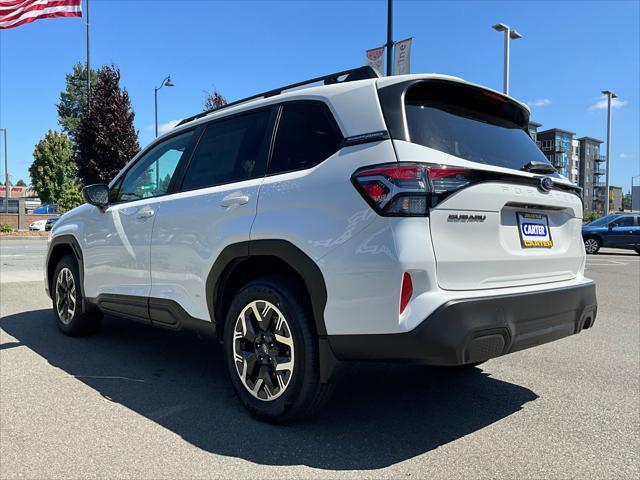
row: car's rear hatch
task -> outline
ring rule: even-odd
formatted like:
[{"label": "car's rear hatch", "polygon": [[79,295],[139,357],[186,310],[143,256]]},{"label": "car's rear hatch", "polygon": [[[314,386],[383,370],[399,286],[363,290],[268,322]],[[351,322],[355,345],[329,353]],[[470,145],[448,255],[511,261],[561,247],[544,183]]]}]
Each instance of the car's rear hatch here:
[{"label": "car's rear hatch", "polygon": [[[494,92],[457,82],[439,80],[414,82],[403,93],[404,136],[396,131],[394,142],[399,161],[427,163],[434,166],[429,173],[432,191],[429,225],[436,262],[438,283],[442,289],[466,290],[528,285],[566,280],[576,277],[583,266],[584,254],[580,233],[582,213],[582,204],[577,187],[552,171],[549,163],[527,133],[528,111],[521,105]],[[549,177],[554,183],[540,184],[543,177]]]}]

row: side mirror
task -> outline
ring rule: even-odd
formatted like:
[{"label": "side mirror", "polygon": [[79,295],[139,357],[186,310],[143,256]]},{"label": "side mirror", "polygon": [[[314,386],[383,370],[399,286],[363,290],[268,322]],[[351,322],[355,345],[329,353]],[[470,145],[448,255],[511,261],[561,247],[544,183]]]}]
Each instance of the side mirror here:
[{"label": "side mirror", "polygon": [[613,228],[617,226],[613,221],[612,223],[608,224],[608,230],[613,230]]},{"label": "side mirror", "polygon": [[104,210],[108,206],[109,194],[109,188],[107,184],[95,184],[84,187],[82,191],[85,199],[89,204],[96,206]]}]

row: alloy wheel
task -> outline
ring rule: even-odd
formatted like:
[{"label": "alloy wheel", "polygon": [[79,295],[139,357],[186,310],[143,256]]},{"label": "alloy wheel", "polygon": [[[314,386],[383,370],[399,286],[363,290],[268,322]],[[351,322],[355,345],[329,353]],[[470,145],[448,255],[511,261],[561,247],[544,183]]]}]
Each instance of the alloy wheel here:
[{"label": "alloy wheel", "polygon": [[596,252],[599,248],[599,244],[598,244],[597,240],[596,240],[592,238],[589,238],[584,241],[585,249],[588,254],[592,254]]},{"label": "alloy wheel", "polygon": [[255,398],[264,401],[271,401],[281,396],[286,390],[291,381],[293,375],[295,350],[291,329],[284,315],[274,304],[264,300],[257,300],[246,305],[240,313],[235,323],[233,337],[233,348],[234,362],[238,376],[246,389]]},{"label": "alloy wheel", "polygon": [[65,267],[60,270],[57,278],[55,290],[56,294],[56,309],[61,322],[66,325],[70,323],[74,315],[76,307],[76,290],[74,277],[70,269]]}]

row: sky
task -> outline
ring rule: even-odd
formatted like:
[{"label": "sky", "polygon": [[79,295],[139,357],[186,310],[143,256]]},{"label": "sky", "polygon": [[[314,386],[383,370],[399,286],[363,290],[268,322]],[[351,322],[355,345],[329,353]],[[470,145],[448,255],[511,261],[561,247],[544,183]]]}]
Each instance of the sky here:
[{"label": "sky", "polygon": [[[122,85],[130,94],[141,146],[154,139],[154,88],[169,74],[176,86],[158,91],[160,131],[165,131],[180,119],[201,111],[206,92],[217,88],[229,101],[317,76],[365,64],[365,50],[382,45],[386,40],[386,1],[238,1],[232,2],[160,0],[90,0],[91,67],[114,63],[121,68]],[[503,35],[490,28],[500,21],[518,30],[524,37],[511,43],[510,95],[531,105],[532,119],[543,124],[541,130],[555,127],[606,140],[606,106],[599,92],[609,89],[617,94],[612,123],[611,184],[629,190],[632,176],[640,175],[640,1],[394,1],[394,40],[413,37],[411,73],[448,73],[501,91],[503,66]],[[9,172],[14,183],[21,178],[29,182],[28,170],[35,145],[49,129],[59,129],[55,105],[74,62],[86,60],[84,18],[46,19],[0,32],[0,127],[8,130]]]}]

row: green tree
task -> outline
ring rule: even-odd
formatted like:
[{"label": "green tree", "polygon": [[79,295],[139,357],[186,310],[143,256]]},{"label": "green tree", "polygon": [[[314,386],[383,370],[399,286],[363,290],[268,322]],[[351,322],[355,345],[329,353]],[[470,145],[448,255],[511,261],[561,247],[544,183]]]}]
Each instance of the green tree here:
[{"label": "green tree", "polygon": [[623,195],[622,203],[622,207],[624,211],[630,210],[628,211],[632,210],[632,197],[631,192],[628,192]]},{"label": "green tree", "polygon": [[205,98],[204,106],[203,107],[203,111],[212,111],[217,109],[227,104],[227,100],[215,89],[212,93],[208,93]]},{"label": "green tree", "polygon": [[27,186],[24,180],[23,179],[19,179],[16,183],[16,186],[26,187]]},{"label": "green tree", "polygon": [[[64,132],[73,140],[75,139],[82,114],[86,105],[87,83],[87,70],[83,63],[78,62],[74,65],[71,73],[66,75],[66,83],[65,90],[60,93],[60,101],[56,106],[59,119],[57,119]],[[92,85],[96,80],[97,72],[91,68],[91,79]]]},{"label": "green tree", "polygon": [[33,154],[34,160],[29,169],[32,185],[43,203],[57,203],[63,192],[76,181],[76,167],[73,157],[73,144],[65,134],[49,130],[42,140],[37,143]]},{"label": "green tree", "polygon": [[58,201],[58,206],[62,212],[66,212],[84,203],[84,199],[82,194],[80,190],[77,186],[72,184],[67,187],[62,194]]},{"label": "green tree", "polygon": [[108,183],[117,173],[139,150],[138,136],[133,123],[134,117],[129,96],[126,90],[120,88],[120,72],[117,66],[103,66],[98,72],[96,80],[84,114],[81,118],[76,135],[75,156],[79,177],[84,185],[95,183]]}]

